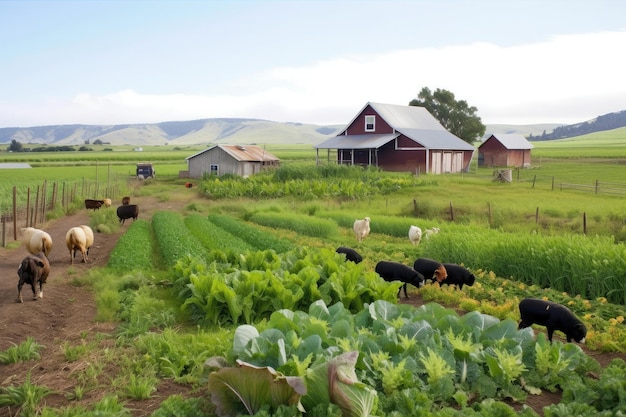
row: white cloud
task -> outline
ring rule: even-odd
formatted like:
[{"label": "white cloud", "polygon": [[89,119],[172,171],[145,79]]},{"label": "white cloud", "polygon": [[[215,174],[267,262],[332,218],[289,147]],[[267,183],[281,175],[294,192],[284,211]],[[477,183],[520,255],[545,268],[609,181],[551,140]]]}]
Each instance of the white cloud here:
[{"label": "white cloud", "polygon": [[238,87],[229,95],[150,94],[127,89],[105,95],[84,92],[67,101],[57,99],[29,108],[0,103],[0,113],[23,126],[29,125],[78,123],[99,124],[140,123],[218,117],[239,117],[322,124],[345,124],[367,101],[406,104],[424,87],[447,89],[476,108],[484,123],[532,124],[549,122],[574,123],[602,114],[626,109],[626,83],[622,82],[626,67],[621,53],[626,45],[626,31],[555,37],[538,43],[504,47],[491,43],[478,43],[445,47],[393,51],[380,55],[344,57],[319,61],[307,67],[279,67],[263,73],[252,73],[246,78],[230,81]]}]

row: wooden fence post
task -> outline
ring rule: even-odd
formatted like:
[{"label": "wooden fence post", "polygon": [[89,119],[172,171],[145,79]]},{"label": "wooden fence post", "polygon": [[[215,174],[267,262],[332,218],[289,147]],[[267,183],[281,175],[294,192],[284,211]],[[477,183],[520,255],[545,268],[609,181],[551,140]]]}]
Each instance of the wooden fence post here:
[{"label": "wooden fence post", "polygon": [[26,222],[25,227],[28,227],[32,221],[31,212],[31,191],[29,186],[27,189],[27,197],[26,216]]},{"label": "wooden fence post", "polygon": [[[13,222],[14,236],[14,240],[17,240],[17,205],[16,201],[17,195],[16,190],[16,186],[13,186]],[[3,232],[3,247],[5,247],[4,242],[4,229]],[[4,218],[3,220],[3,230],[5,226],[4,222]]]},{"label": "wooden fence post", "polygon": [[38,218],[39,204],[39,198],[40,186],[37,186],[37,191],[36,195],[34,211],[34,215],[32,219],[32,227],[36,227]]},{"label": "wooden fence post", "polygon": [[42,209],[41,218],[40,222],[43,223],[46,221],[47,203],[47,180],[44,180],[44,183],[42,189]]},{"label": "wooden fence post", "polygon": [[533,180],[532,186],[533,190],[535,188],[535,184],[537,175],[535,173]]},{"label": "wooden fence post", "polygon": [[587,232],[587,219],[586,212],[583,212],[583,232],[586,236]]},{"label": "wooden fence post", "polygon": [[454,221],[454,214],[453,205],[451,201],[450,204],[450,217],[451,221]]},{"label": "wooden fence post", "polygon": [[595,182],[595,194],[598,194],[599,190],[599,182],[597,179]]},{"label": "wooden fence post", "polygon": [[491,227],[492,225],[492,214],[491,205],[492,204],[488,203],[488,222]]},{"label": "wooden fence post", "polygon": [[536,224],[538,224],[539,212],[539,207],[536,208],[535,220]]}]

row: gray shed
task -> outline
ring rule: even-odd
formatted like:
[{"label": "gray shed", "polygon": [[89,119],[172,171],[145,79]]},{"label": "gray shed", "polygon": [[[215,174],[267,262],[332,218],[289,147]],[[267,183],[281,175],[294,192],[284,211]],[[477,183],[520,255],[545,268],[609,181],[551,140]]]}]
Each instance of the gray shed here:
[{"label": "gray shed", "polygon": [[246,177],[260,172],[271,167],[279,167],[280,161],[278,158],[261,147],[256,145],[237,145],[217,144],[193,155],[186,158],[188,169],[188,177],[193,178],[202,178],[205,174],[210,175],[217,175],[232,174]]}]

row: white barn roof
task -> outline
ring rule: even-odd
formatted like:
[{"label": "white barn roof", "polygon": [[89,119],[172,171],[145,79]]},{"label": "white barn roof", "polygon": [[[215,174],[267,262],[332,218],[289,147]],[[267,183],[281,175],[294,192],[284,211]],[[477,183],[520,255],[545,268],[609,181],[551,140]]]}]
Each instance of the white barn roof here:
[{"label": "white barn roof", "polygon": [[499,133],[490,135],[489,138],[493,137],[499,141],[505,148],[510,150],[517,149],[533,149],[534,147],[523,135],[519,134],[501,134]]},{"label": "white barn roof", "polygon": [[[474,146],[468,143],[446,130],[434,116],[424,107],[398,105],[368,102],[345,127],[339,135],[315,146],[315,148],[330,149],[337,149],[342,148],[346,149],[377,148],[402,134],[429,149],[475,150]],[[357,135],[344,135],[347,129],[363,111],[369,105],[385,122],[395,130],[396,134],[378,135],[373,134]],[[357,142],[359,139],[365,142],[357,146]],[[377,146],[367,145],[368,140]]]}]

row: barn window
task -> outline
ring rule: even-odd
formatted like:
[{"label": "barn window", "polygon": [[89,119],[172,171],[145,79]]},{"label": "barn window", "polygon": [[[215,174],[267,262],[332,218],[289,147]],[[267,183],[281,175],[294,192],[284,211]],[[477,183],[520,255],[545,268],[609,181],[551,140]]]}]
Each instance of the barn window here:
[{"label": "barn window", "polygon": [[210,175],[218,175],[219,167],[219,166],[215,164],[211,164],[210,167]]},{"label": "barn window", "polygon": [[365,131],[368,132],[375,131],[375,116],[373,115],[367,115],[369,116],[365,116]]}]

